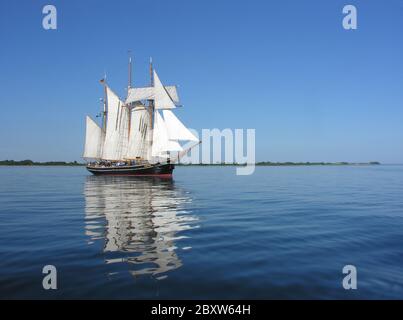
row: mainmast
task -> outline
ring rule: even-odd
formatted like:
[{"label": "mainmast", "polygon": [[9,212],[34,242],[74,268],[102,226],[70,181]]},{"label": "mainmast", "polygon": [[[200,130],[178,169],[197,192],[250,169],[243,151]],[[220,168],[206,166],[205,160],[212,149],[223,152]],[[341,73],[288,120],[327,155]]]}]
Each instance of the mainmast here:
[{"label": "mainmast", "polygon": [[127,93],[129,94],[129,90],[132,86],[132,61],[131,52],[129,49],[128,53],[129,57],[128,72],[128,89]]},{"label": "mainmast", "polygon": [[[129,55],[128,74],[128,84],[127,93],[127,97],[129,96],[129,92],[132,85],[132,61],[131,52],[129,49],[128,53]],[[131,107],[130,109],[128,104],[127,106],[128,114],[128,141],[130,138],[131,124],[131,120],[132,112]]]},{"label": "mainmast", "polygon": [[105,134],[106,128],[106,123],[107,105],[107,99],[106,82],[106,74],[105,74],[103,79],[100,80],[100,81],[104,88],[103,106],[102,119],[102,129]]},{"label": "mainmast", "polygon": [[99,156],[102,160],[103,147],[103,143],[105,140],[106,135],[107,119],[107,107],[108,109],[107,102],[107,95],[106,76],[106,72],[104,75],[104,78],[100,81],[103,86],[104,90],[103,105],[102,120],[101,137],[102,145],[100,148],[101,151],[100,152]]},{"label": "mainmast", "polygon": [[[150,135],[150,151],[152,146],[153,140],[153,136],[152,132],[153,132],[154,105],[154,101],[153,100],[149,100],[149,108],[148,106],[149,112],[149,121],[150,131],[149,129]],[[153,72],[152,57],[150,57],[150,86],[153,87],[154,85]]]}]

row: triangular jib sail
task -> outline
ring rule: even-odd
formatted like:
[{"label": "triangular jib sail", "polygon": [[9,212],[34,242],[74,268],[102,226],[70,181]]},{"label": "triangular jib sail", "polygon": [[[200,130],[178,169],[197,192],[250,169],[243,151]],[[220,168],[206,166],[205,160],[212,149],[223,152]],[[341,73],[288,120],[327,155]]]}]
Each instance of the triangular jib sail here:
[{"label": "triangular jib sail", "polygon": [[185,127],[185,125],[176,117],[172,111],[168,110],[163,110],[163,114],[165,123],[167,128],[168,135],[170,140],[191,141],[199,141],[199,139],[195,137],[196,136],[192,133],[191,133],[189,129]]}]

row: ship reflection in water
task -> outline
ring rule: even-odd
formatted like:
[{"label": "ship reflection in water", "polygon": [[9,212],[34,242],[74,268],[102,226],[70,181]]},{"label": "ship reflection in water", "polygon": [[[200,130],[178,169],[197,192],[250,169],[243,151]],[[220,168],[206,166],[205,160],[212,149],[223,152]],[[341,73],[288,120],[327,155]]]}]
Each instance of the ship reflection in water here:
[{"label": "ship reflection in water", "polygon": [[[94,244],[98,241],[102,241],[104,254],[112,258],[106,258],[106,264],[127,262],[131,273],[135,276],[147,274],[151,275],[158,279],[166,278],[167,273],[182,266],[182,262],[178,254],[179,251],[192,249],[188,247],[180,247],[179,242],[186,237],[183,231],[198,227],[197,218],[186,211],[185,206],[192,200],[186,192],[176,187],[171,179],[101,176],[88,176],[85,185],[86,236],[90,237],[89,244]],[[115,253],[120,253],[117,259]]]}]

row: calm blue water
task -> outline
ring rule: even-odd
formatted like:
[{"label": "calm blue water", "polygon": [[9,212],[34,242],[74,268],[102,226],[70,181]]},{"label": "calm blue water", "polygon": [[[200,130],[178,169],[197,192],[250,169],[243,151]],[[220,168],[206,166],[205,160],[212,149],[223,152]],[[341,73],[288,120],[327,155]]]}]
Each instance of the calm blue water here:
[{"label": "calm blue water", "polygon": [[[312,299],[403,298],[403,166],[340,167],[259,167],[253,176],[236,176],[234,167],[182,167],[175,169],[174,181],[166,181],[134,178],[92,177],[82,167],[0,167],[0,298],[248,298],[301,298]],[[358,273],[358,290],[345,291],[342,286],[342,267],[348,264],[356,265]],[[46,291],[42,288],[42,267],[49,264],[56,266],[58,273],[58,289]]]}]

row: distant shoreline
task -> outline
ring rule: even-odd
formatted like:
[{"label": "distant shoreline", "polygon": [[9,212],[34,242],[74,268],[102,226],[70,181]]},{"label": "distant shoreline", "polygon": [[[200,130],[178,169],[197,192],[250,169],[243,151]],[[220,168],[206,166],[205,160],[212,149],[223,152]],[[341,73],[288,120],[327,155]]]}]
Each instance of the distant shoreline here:
[{"label": "distant shoreline", "polygon": [[[255,166],[348,166],[371,165],[381,165],[381,163],[376,161],[372,161],[370,162],[361,163],[341,162],[259,162],[255,163]],[[209,164],[182,164],[180,163],[176,166],[245,166],[246,164],[229,163]]]},{"label": "distant shoreline", "polygon": [[79,163],[76,161],[71,162],[57,161],[40,162],[36,162],[31,160],[24,160],[20,161],[10,160],[3,160],[1,161],[0,162],[0,166],[85,166],[85,163]]},{"label": "distant shoreline", "polygon": [[[362,163],[340,162],[259,162],[255,163],[255,166],[349,166],[372,165],[379,165],[382,163],[375,161]],[[85,166],[85,163],[80,163],[76,161],[70,162],[59,161],[37,162],[30,160],[14,161],[16,160],[4,160],[0,162],[0,166]],[[184,164],[180,163],[175,166],[245,166],[245,164],[231,163],[204,164]]]}]

